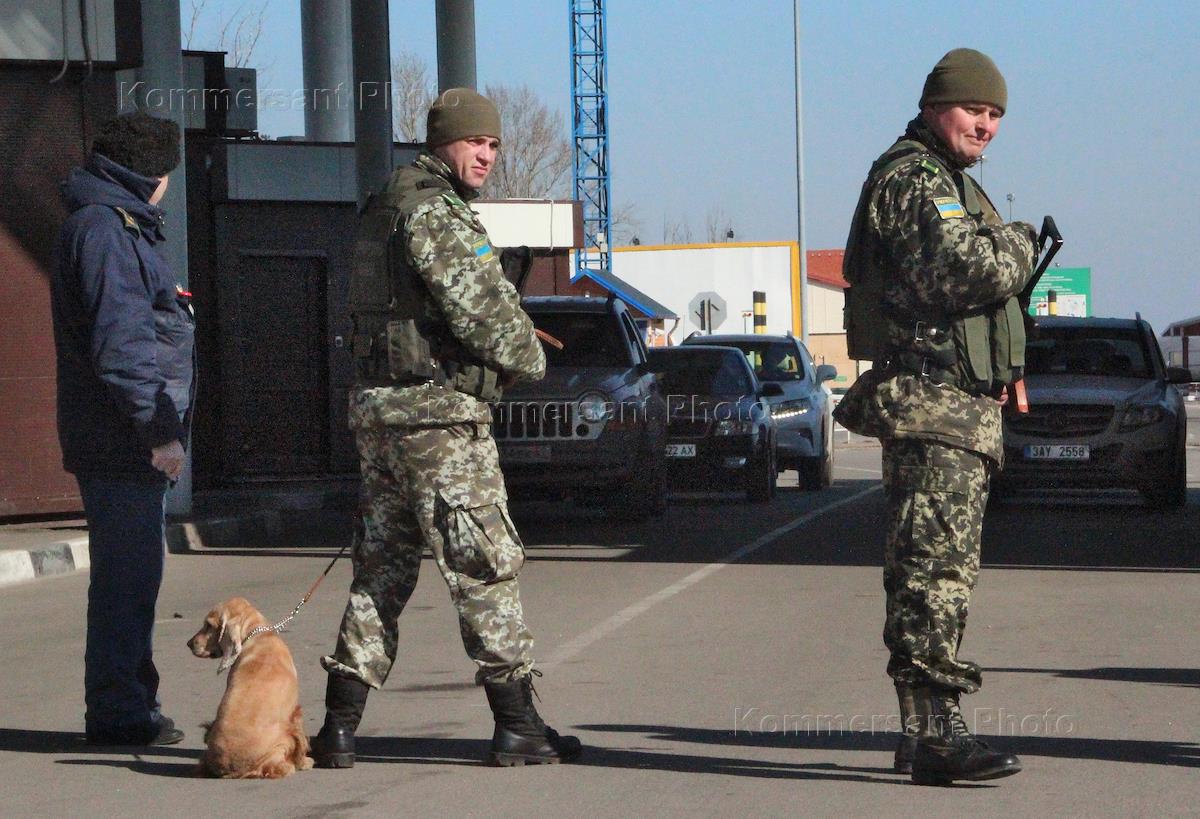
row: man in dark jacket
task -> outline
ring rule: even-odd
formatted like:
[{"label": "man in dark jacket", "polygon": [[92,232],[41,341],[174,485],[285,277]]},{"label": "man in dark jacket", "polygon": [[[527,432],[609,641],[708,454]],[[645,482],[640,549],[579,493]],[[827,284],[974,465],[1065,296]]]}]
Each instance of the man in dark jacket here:
[{"label": "man in dark jacket", "polygon": [[194,398],[193,322],[190,306],[161,254],[163,213],[157,206],[167,188],[168,174],[180,161],[180,131],[175,123],[138,112],[113,118],[99,126],[86,166],[74,169],[61,187],[68,214],[59,237],[57,270],[52,283],[52,304],[57,354],[58,429],[65,469],[77,477],[89,529],[90,569],[85,664],[86,738],[93,745],[172,744],[184,737],[161,712],[157,691],[159,679],[152,657],[152,631],[164,564],[164,500],[167,484],[182,473]]}]

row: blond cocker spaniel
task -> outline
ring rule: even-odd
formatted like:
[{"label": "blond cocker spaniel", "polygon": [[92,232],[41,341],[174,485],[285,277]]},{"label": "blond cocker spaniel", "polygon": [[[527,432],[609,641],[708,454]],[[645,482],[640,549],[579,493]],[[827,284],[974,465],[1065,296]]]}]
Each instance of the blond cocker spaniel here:
[{"label": "blond cocker spaniel", "polygon": [[237,597],[219,604],[208,613],[201,629],[187,642],[195,657],[223,658],[220,669],[229,669],[228,682],[215,719],[205,733],[206,748],[196,775],[226,778],[281,778],[312,767],[314,761],[308,757],[309,745],[298,700],[298,676],[291,654],[282,638],[272,630],[264,616],[243,598]]}]

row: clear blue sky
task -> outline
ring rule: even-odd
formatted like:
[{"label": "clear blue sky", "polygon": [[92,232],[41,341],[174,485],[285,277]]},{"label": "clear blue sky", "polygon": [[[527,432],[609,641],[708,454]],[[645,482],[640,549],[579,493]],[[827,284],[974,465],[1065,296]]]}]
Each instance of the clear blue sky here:
[{"label": "clear blue sky", "polygon": [[[930,2],[809,2],[801,3],[806,242],[811,249],[843,247],[856,196],[868,166],[913,116],[925,74],[944,52],[965,45],[990,53],[1009,82],[1009,108],[984,165],[983,184],[1007,219],[1009,193],[1013,194],[1013,217],[1038,223],[1046,213],[1054,214],[1067,242],[1057,260],[1063,267],[1092,267],[1095,314],[1125,316],[1138,309],[1160,332],[1171,321],[1200,314],[1198,184],[1189,172],[1200,153],[1200,3],[1151,0],[1125,6],[1056,0],[1015,0],[990,4]],[[796,238],[792,8],[790,0],[719,2],[609,0],[608,27],[611,176],[615,204],[633,204],[644,243],[661,241],[664,220],[689,222],[697,242],[703,239],[706,212],[719,206],[730,219],[738,240],[769,241]],[[569,109],[568,0],[476,0],[479,82],[529,86],[562,114],[566,133]],[[270,0],[255,63],[265,66],[259,85],[291,90],[302,86],[298,2]],[[425,56],[435,77],[434,0],[391,0],[392,45]],[[262,111],[259,129],[274,136],[303,133],[302,111]],[[245,0],[209,0],[209,20],[256,3]]]}]

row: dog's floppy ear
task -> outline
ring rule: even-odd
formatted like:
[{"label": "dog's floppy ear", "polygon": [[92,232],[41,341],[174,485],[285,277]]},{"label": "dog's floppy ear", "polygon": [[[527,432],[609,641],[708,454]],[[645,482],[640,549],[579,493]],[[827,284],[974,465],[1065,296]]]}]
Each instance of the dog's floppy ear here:
[{"label": "dog's floppy ear", "polygon": [[228,669],[237,659],[242,649],[242,627],[240,621],[230,621],[228,607],[226,606],[221,608],[218,642],[223,658],[218,670],[218,674]]}]

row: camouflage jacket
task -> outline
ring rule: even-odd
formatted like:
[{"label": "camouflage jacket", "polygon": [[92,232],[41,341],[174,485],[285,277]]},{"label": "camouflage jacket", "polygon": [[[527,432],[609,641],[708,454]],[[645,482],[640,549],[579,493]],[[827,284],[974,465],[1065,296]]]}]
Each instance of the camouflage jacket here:
[{"label": "camouflage jacket", "polygon": [[[422,153],[412,165],[395,171],[388,186],[414,184],[414,176],[432,176],[450,182],[454,189],[426,200],[403,218],[394,237],[407,265],[420,276],[428,295],[424,309],[432,322],[445,328],[469,355],[509,380],[538,380],[545,374],[546,358],[530,317],[520,307],[520,296],[504,274],[483,225],[467,203],[478,194],[460,184],[444,161],[429,153]],[[462,422],[491,423],[489,404],[467,393],[433,383],[403,387],[358,387],[350,396],[350,424],[352,428],[380,426],[428,427]]]},{"label": "camouflage jacket", "polygon": [[[981,214],[973,217],[965,211],[956,181],[918,153],[872,182],[866,224],[883,249],[893,273],[885,289],[886,299],[900,311],[913,315],[952,315],[968,313],[1018,295],[1031,275],[1036,257],[1036,231],[1024,222],[1004,224],[984,195]],[[907,437],[930,439],[972,450],[1002,463],[1001,406],[989,397],[973,396],[951,385],[940,385],[910,373],[875,369],[863,374],[838,406],[838,418],[847,428],[880,438]],[[962,170],[919,117],[911,122],[903,138],[921,143],[945,167],[959,174]]]}]

